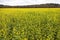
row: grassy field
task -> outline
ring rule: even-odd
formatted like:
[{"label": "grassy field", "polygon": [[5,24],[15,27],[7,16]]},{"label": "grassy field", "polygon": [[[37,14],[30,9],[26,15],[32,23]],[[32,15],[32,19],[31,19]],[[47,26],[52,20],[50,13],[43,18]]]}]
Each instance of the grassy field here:
[{"label": "grassy field", "polygon": [[60,40],[60,8],[0,8],[0,40]]}]

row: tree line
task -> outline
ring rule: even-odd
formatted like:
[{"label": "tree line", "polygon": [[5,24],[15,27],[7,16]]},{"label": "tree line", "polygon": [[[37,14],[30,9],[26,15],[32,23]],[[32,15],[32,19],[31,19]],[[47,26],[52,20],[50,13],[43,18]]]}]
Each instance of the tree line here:
[{"label": "tree line", "polygon": [[46,3],[48,4],[44,4],[32,5],[20,6],[12,6],[4,5],[0,5],[0,8],[60,8],[60,4],[52,3]]}]

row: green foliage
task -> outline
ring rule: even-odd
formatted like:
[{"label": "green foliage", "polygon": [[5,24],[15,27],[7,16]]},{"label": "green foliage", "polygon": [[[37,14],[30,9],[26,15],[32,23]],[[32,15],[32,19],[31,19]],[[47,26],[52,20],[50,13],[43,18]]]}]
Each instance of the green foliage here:
[{"label": "green foliage", "polygon": [[21,12],[16,10],[16,12],[13,11],[13,12],[7,10],[7,12],[3,12],[5,11],[4,10],[0,11],[0,40],[60,40],[60,11],[55,11],[57,12],[53,11],[41,11],[43,12],[39,11],[40,12],[35,11],[31,11],[27,12],[29,11],[25,12]]}]

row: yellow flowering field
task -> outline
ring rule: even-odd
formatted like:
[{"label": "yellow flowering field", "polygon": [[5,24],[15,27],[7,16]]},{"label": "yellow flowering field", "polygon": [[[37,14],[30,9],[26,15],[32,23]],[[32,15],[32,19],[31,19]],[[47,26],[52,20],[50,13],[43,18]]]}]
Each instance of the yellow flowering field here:
[{"label": "yellow flowering field", "polygon": [[0,8],[0,40],[60,40],[60,8]]}]

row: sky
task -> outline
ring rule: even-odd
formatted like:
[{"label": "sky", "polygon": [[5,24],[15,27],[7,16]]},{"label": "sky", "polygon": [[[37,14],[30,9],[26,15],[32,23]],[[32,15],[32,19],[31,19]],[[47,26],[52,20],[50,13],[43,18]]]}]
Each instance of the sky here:
[{"label": "sky", "polygon": [[14,5],[28,5],[39,4],[50,3],[59,3],[60,5],[60,0],[0,0],[0,4],[9,5],[13,6]]}]

